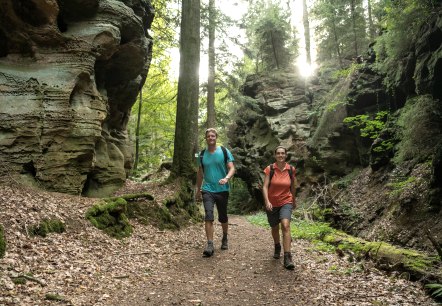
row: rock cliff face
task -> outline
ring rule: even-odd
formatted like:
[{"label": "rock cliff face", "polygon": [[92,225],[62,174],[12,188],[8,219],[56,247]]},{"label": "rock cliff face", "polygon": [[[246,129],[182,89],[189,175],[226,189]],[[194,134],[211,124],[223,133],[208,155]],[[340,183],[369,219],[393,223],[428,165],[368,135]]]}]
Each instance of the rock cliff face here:
[{"label": "rock cliff face", "polygon": [[140,87],[145,81],[151,57],[152,41],[148,33],[154,12],[149,0],[0,0],[0,155],[2,175],[19,173],[37,182],[45,188],[74,194],[99,195],[110,193],[124,182],[132,164],[132,152],[126,129],[129,114]]},{"label": "rock cliff face", "polygon": [[[441,182],[442,126],[441,84],[442,74],[442,18],[433,18],[423,27],[413,48],[394,74],[396,87],[389,92],[383,84],[383,76],[378,75],[369,63],[337,82],[321,75],[310,80],[307,87],[301,78],[289,72],[276,72],[266,75],[249,77],[243,88],[245,97],[229,136],[231,146],[237,162],[237,175],[245,181],[254,199],[249,204],[251,208],[263,207],[260,186],[262,182],[262,169],[274,160],[272,151],[279,144],[285,145],[289,152],[289,162],[297,166],[298,172],[298,201],[311,207],[312,201],[326,212],[326,219],[342,229],[365,238],[392,241],[405,246],[433,249],[425,235],[427,227],[435,234],[442,231],[442,186]],[[373,115],[381,111],[388,111],[390,118],[376,139],[363,138],[357,129],[353,130],[343,123],[344,118],[367,114]],[[380,143],[389,144],[380,150],[376,150]],[[436,237],[441,244],[442,237]]]}]

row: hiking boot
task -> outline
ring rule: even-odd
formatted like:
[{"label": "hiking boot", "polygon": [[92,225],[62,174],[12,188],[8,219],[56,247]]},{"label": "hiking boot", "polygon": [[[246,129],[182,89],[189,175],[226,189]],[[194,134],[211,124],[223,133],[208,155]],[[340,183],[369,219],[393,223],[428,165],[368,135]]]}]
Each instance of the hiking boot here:
[{"label": "hiking boot", "polygon": [[227,250],[228,248],[228,240],[227,235],[224,235],[222,239],[221,248],[223,250]]},{"label": "hiking boot", "polygon": [[292,256],[290,252],[286,252],[288,253],[284,253],[284,267],[289,270],[293,270],[294,268],[294,264],[292,260]]},{"label": "hiking boot", "polygon": [[275,243],[274,249],[274,253],[273,257],[274,259],[278,259],[280,258],[281,250],[281,245],[282,244],[278,243],[276,245]]},{"label": "hiking boot", "polygon": [[203,256],[206,257],[211,257],[214,253],[214,249],[213,242],[208,242],[207,246],[206,247],[203,252]]}]

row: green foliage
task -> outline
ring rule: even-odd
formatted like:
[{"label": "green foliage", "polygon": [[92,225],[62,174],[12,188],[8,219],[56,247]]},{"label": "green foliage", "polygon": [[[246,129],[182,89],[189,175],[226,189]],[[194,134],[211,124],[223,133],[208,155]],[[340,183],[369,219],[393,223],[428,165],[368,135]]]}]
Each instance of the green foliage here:
[{"label": "green foliage", "polygon": [[6,239],[3,227],[0,223],[0,258],[4,257],[6,250]]},{"label": "green foliage", "polygon": [[45,237],[50,233],[63,233],[65,230],[65,225],[61,220],[55,219],[45,219],[37,225],[31,226],[28,231],[31,236],[40,236]]},{"label": "green foliage", "polygon": [[388,183],[387,186],[388,187],[393,190],[390,192],[390,196],[392,197],[396,197],[400,195],[403,191],[411,187],[414,182],[416,181],[416,177],[412,176],[411,176],[403,180],[391,183]]},{"label": "green foliage", "polygon": [[368,40],[366,30],[366,25],[363,5],[362,1],[354,1],[355,6],[353,12],[347,0],[319,0],[314,2],[314,5],[311,10],[311,14],[318,22],[315,31],[318,43],[318,61],[323,62],[332,59],[339,61],[342,66],[343,59],[361,55],[365,50],[368,45]]},{"label": "green foliage", "polygon": [[132,228],[126,216],[127,208],[127,203],[124,199],[118,198],[117,200],[97,204],[89,208],[86,213],[86,217],[94,226],[103,231],[109,235],[115,238],[119,239],[130,236],[132,232]]},{"label": "green foliage", "polygon": [[432,297],[438,298],[442,297],[442,284],[434,283],[430,284],[426,284],[425,287],[429,289],[430,289]]},{"label": "green foliage", "polygon": [[230,186],[229,202],[228,209],[228,214],[243,214],[248,212],[249,205],[247,205],[250,200],[250,194],[244,181],[238,178],[233,177],[229,182]]},{"label": "green foliage", "polygon": [[347,68],[338,70],[333,73],[331,77],[334,79],[346,78],[352,75],[357,71],[362,68],[365,67],[365,64],[361,64],[353,63]]},{"label": "green foliage", "polygon": [[259,1],[255,2],[249,7],[249,11],[245,19],[246,29],[249,40],[250,40],[249,47],[246,53],[247,56],[254,59],[255,63],[255,73],[275,69],[282,69],[288,67],[292,60],[297,54],[298,48],[298,43],[295,37],[295,33],[292,31],[289,20],[290,16],[286,9],[284,9],[280,1],[272,0],[274,1]]},{"label": "green foliage", "polygon": [[418,96],[408,100],[400,113],[397,124],[398,128],[398,137],[400,141],[397,146],[396,154],[393,159],[395,164],[400,164],[408,160],[412,160],[415,162],[424,162],[430,157],[434,150],[435,139],[440,139],[441,133],[442,112],[438,101],[436,101],[429,95],[424,96]]},{"label": "green foliage", "polygon": [[352,117],[348,117],[344,119],[344,123],[348,124],[351,129],[357,128],[360,132],[360,136],[374,139],[378,138],[380,133],[383,129],[388,118],[388,111],[382,111],[375,114],[375,119],[370,119],[370,116],[365,114]]},{"label": "green foliage", "polygon": [[433,1],[423,0],[411,0],[395,1],[389,0],[385,2],[384,12],[381,25],[384,30],[382,34],[378,39],[374,47],[376,51],[378,64],[376,66],[379,70],[387,76],[384,81],[387,87],[393,89],[398,85],[401,80],[401,69],[397,69],[403,58],[410,52],[412,43],[418,33],[419,29],[432,14],[436,14],[438,10],[434,10],[434,6]]}]

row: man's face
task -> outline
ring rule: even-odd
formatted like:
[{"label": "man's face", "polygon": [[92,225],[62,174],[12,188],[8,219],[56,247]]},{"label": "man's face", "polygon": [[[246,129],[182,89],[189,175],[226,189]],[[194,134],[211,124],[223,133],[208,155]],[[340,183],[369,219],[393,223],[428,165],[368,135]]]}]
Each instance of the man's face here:
[{"label": "man's face", "polygon": [[216,144],[216,139],[217,137],[215,133],[213,132],[208,132],[206,136],[206,141],[208,145],[212,145]]}]

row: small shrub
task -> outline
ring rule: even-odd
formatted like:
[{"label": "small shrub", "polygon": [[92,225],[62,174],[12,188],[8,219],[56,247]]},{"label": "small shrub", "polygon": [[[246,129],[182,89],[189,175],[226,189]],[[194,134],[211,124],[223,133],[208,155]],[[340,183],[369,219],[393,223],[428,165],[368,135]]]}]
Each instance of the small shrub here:
[{"label": "small shrub", "polygon": [[344,123],[348,124],[351,129],[355,129],[355,128],[359,129],[361,137],[375,139],[379,137],[380,133],[384,127],[386,122],[388,118],[388,111],[382,111],[375,114],[375,119],[370,119],[370,116],[365,114],[352,117],[348,117],[344,119]]}]

